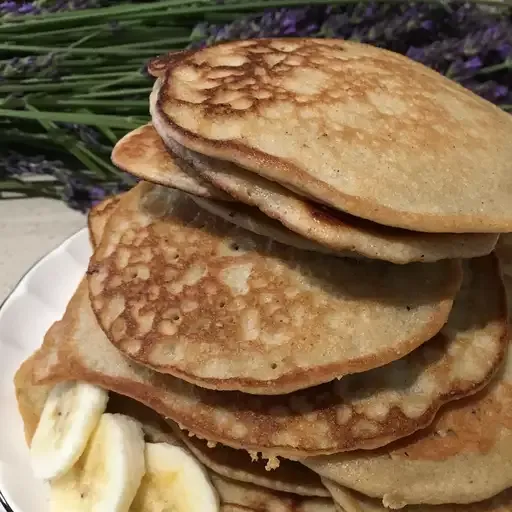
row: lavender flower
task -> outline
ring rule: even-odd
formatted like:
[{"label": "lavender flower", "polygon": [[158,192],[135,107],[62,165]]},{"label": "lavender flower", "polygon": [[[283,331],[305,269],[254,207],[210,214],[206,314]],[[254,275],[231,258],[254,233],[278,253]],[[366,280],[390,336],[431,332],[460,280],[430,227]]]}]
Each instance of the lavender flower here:
[{"label": "lavender flower", "polygon": [[[191,34],[192,48],[199,48],[221,41],[262,37],[288,36],[303,37],[333,37],[355,40],[399,52],[444,74],[490,101],[512,111],[512,7],[492,8],[473,3],[444,5],[440,3],[386,3],[371,1],[334,6],[319,5],[296,8],[278,8],[244,16],[228,24],[213,24],[202,21],[196,25]],[[35,175],[50,176],[53,195],[63,198],[72,207],[84,211],[107,196],[128,189],[136,181],[130,175],[110,176],[107,180],[99,178],[67,155],[50,159],[11,152],[2,155],[0,150],[0,178],[17,179]],[[50,55],[16,57],[0,61],[0,79],[11,85],[22,78],[43,77],[58,80],[61,72],[71,73],[80,68],[80,60],[75,68],[77,58],[66,58],[61,55]],[[119,4],[114,0],[38,0],[28,1],[0,0],[0,22],[15,17]],[[92,152],[103,157],[111,150],[111,144],[98,129],[75,124],[58,123],[59,128],[73,145],[77,140]],[[107,32],[116,34],[124,24],[121,16],[118,20],[106,20]],[[0,118],[0,137],[4,126],[10,134],[13,128],[12,120]],[[214,0],[224,4],[232,3],[236,11],[236,0]],[[140,59],[141,72],[147,76],[147,65]],[[158,20],[159,31],[166,26],[166,19]],[[23,122],[21,132],[33,129]],[[103,61],[89,56],[86,59]],[[17,99],[12,105],[21,104]],[[137,99],[132,93],[130,99]]]},{"label": "lavender flower", "polygon": [[19,2],[12,0],[9,0],[0,2],[0,19],[7,19],[14,16],[21,16],[41,14],[69,10],[78,10],[99,7],[109,3],[101,0],[39,0]]},{"label": "lavender flower", "polygon": [[127,174],[120,179],[109,181],[98,181],[88,170],[70,169],[60,160],[50,160],[41,155],[35,156],[24,155],[14,151],[9,151],[5,156],[0,155],[0,181],[12,178],[20,179],[27,183],[31,183],[32,177],[46,177],[45,181],[35,180],[34,192],[41,191],[41,195],[48,195],[49,188],[53,196],[62,198],[72,208],[84,212],[107,197],[127,190],[133,186],[136,182],[135,178]]},{"label": "lavender flower", "polygon": [[8,60],[0,61],[0,79],[20,79],[31,78],[37,76],[43,78],[58,78],[58,72],[57,68],[58,62],[58,57],[51,53],[45,55],[22,57],[14,57]]},{"label": "lavender flower", "polygon": [[59,123],[57,124],[68,133],[74,136],[80,140],[90,149],[106,154],[110,154],[111,150],[111,147],[106,145],[102,140],[102,137],[98,130],[93,127],[85,125],[66,123]]}]

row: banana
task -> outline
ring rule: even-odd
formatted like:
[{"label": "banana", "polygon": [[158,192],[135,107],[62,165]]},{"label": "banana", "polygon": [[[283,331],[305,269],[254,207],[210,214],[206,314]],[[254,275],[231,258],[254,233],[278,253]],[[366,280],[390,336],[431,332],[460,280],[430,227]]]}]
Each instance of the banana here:
[{"label": "banana", "polygon": [[145,471],[145,455],[144,436],[141,425],[130,417],[118,414],[103,414],[97,428],[90,439],[84,452],[72,469],[62,477],[51,482],[50,505],[50,512],[128,512],[139,487]]},{"label": "banana", "polygon": [[36,477],[45,480],[51,480],[62,476],[72,467],[82,454],[92,433],[96,427],[107,405],[108,393],[100,388],[86,383],[72,382],[65,382],[57,385],[52,389],[45,403],[40,420],[32,440],[30,451],[32,468]]},{"label": "banana", "polygon": [[134,501],[129,512],[161,512],[165,511],[180,512],[219,512],[220,508],[217,494],[204,468],[183,448],[165,443],[146,443],[145,453],[146,471]]}]

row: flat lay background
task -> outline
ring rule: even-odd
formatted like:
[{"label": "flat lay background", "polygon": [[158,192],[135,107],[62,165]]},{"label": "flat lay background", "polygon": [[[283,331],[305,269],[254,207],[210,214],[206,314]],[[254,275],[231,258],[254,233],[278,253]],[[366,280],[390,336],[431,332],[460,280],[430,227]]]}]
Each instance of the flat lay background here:
[{"label": "flat lay background", "polygon": [[0,305],[19,280],[36,261],[86,224],[86,216],[69,208],[65,203],[56,200],[41,198],[32,199],[0,200]]}]

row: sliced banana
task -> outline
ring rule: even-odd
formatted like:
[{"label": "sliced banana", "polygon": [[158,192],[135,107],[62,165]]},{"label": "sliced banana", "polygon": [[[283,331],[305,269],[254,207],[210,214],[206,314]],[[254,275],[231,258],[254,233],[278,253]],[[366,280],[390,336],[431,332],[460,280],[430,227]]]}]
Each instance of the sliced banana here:
[{"label": "sliced banana", "polygon": [[131,508],[129,512],[159,512],[163,511],[182,512],[220,512],[219,500],[216,492],[204,468],[183,448],[165,443],[146,443],[146,472]]},{"label": "sliced banana", "polygon": [[144,436],[141,425],[131,418],[120,414],[103,414],[97,428],[93,434],[83,454],[72,469],[62,477],[51,482],[50,512],[128,512],[139,487],[145,471],[145,461]]},{"label": "sliced banana", "polygon": [[40,479],[49,480],[60,477],[72,467],[82,454],[92,433],[97,426],[100,419],[106,408],[109,394],[101,388],[86,383],[76,382],[65,382],[56,385],[50,393],[44,406],[41,417],[31,443],[31,461],[34,474]]}]

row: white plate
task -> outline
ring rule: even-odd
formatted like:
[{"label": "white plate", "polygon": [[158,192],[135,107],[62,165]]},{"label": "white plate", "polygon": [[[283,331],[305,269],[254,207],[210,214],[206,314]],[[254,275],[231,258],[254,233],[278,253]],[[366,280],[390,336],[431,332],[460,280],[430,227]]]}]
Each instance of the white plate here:
[{"label": "white plate", "polygon": [[33,477],[28,458],[28,451],[24,439],[22,422],[17,409],[13,384],[13,377],[21,362],[31,355],[42,343],[44,335],[53,322],[61,318],[67,305],[86,269],[92,252],[89,241],[87,229],[82,229],[34,265],[3,304],[0,310],[0,398],[1,410],[0,433],[0,489],[5,502],[0,501],[9,512],[47,512],[47,490],[44,484]]}]

